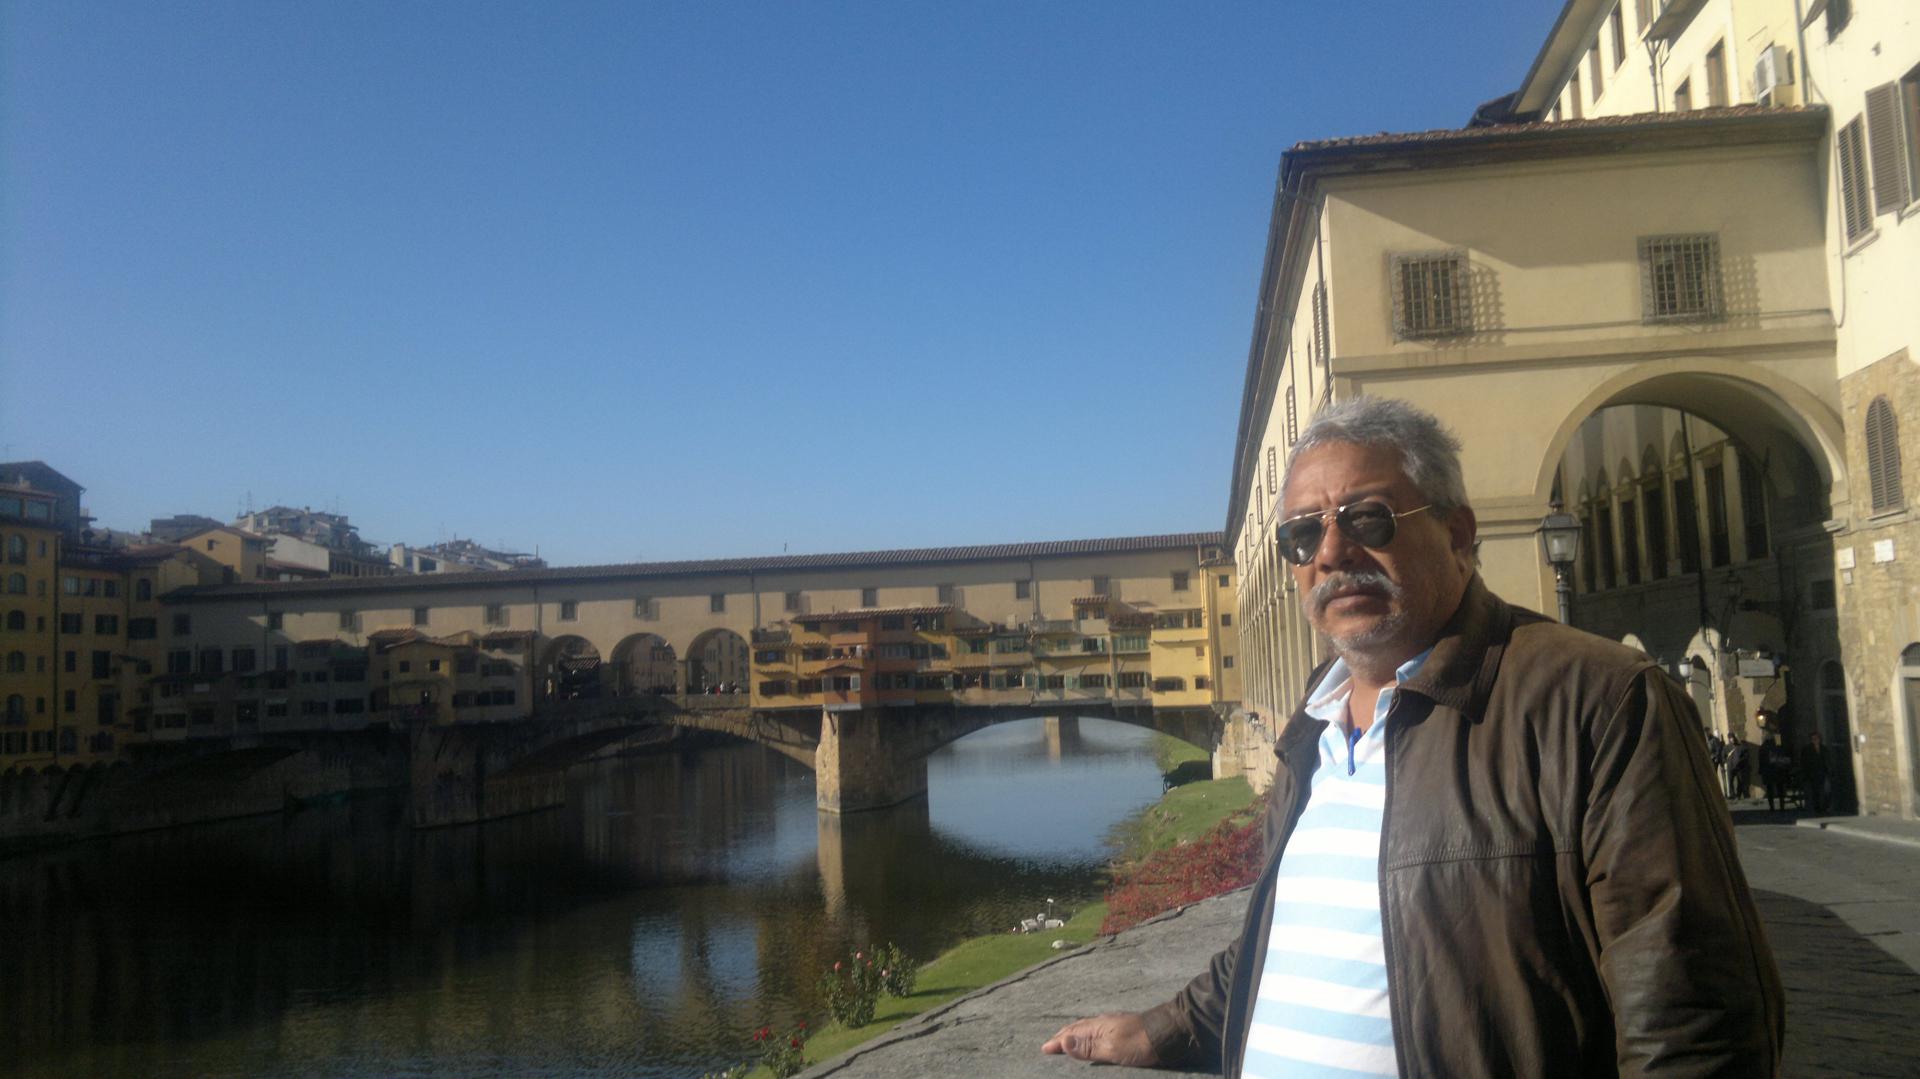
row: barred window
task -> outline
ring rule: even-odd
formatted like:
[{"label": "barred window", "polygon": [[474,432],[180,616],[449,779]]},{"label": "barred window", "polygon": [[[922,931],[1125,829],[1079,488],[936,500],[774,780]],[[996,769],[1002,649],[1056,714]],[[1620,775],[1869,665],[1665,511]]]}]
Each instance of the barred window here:
[{"label": "barred window", "polygon": [[1471,320],[1466,257],[1462,251],[1393,256],[1394,331],[1401,339],[1451,336],[1471,332]]},{"label": "barred window", "polygon": [[1643,318],[1645,322],[1711,320],[1723,317],[1720,263],[1717,234],[1684,234],[1641,237],[1638,242],[1643,294]]},{"label": "barred window", "polygon": [[1867,413],[1865,432],[1871,508],[1876,513],[1897,508],[1904,504],[1902,486],[1900,448],[1898,437],[1897,420],[1887,398],[1879,395],[1870,403]]},{"label": "barred window", "polygon": [[1874,215],[1869,201],[1863,121],[1857,117],[1838,132],[1837,139],[1838,162],[1843,221],[1848,242],[1857,240],[1872,229]]}]

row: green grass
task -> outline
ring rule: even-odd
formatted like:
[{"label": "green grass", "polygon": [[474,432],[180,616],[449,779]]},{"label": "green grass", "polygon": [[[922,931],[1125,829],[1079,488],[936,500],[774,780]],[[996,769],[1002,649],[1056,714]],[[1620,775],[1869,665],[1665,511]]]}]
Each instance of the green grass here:
[{"label": "green grass", "polygon": [[[810,1065],[835,1056],[884,1033],[905,1020],[942,1005],[1058,954],[1051,946],[1054,940],[1067,940],[1077,947],[1093,940],[1106,914],[1106,904],[1102,902],[1088,905],[1069,918],[1064,928],[1036,933],[987,936],[968,940],[921,966],[915,992],[906,998],[882,997],[876,1007],[874,1020],[865,1026],[850,1029],[837,1026],[823,1027],[807,1042],[805,1056]],[[770,1074],[758,1066],[749,1073],[749,1079],[759,1079]]]},{"label": "green grass", "polygon": [[1115,829],[1114,838],[1118,850],[1117,861],[1124,863],[1137,861],[1156,851],[1198,838],[1230,816],[1251,806],[1255,796],[1244,776],[1192,783],[1172,789],[1157,803]]},{"label": "green grass", "polygon": [[[905,1021],[1053,956],[1052,941],[1066,940],[1077,946],[1093,940],[1106,916],[1106,903],[1098,902],[1079,909],[1061,930],[1029,934],[1005,934],[969,939],[922,966],[914,993],[905,998],[881,997],[871,1023],[853,1030],[830,1025],[815,1031],[806,1046],[806,1058],[810,1065],[837,1055],[874,1038]],[[1158,850],[1193,840],[1233,814],[1252,806],[1255,797],[1245,778],[1193,782],[1170,790],[1160,800],[1115,830],[1119,861],[1136,861]],[[1205,751],[1165,737],[1155,749],[1164,771],[1206,759]],[[758,1066],[749,1073],[749,1079],[759,1079],[770,1074]],[[1163,745],[1168,755],[1161,759]]]}]

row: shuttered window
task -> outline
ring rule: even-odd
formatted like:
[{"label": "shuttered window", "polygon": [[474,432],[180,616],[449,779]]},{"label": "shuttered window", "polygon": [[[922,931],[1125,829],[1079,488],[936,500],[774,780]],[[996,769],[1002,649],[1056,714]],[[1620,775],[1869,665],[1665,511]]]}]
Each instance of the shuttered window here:
[{"label": "shuttered window", "polygon": [[1902,488],[1900,450],[1896,417],[1886,397],[1882,396],[1874,399],[1869,406],[1865,431],[1869,482],[1872,511],[1876,513],[1898,508],[1904,504]]},{"label": "shuttered window", "polygon": [[1870,208],[1866,167],[1863,120],[1857,117],[1839,131],[1837,143],[1843,222],[1848,242],[1856,241],[1872,229],[1872,212]]},{"label": "shuttered window", "polygon": [[1908,157],[1899,84],[1890,82],[1867,91],[1865,116],[1875,214],[1884,214],[1901,210],[1910,200],[1911,193],[1908,172]]}]

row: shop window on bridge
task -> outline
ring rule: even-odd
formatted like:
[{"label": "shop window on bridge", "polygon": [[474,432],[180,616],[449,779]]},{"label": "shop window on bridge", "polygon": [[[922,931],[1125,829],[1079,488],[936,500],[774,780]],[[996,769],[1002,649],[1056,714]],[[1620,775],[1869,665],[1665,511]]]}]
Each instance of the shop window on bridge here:
[{"label": "shop window on bridge", "polygon": [[1026,638],[1004,637],[995,639],[993,643],[993,649],[995,653],[1005,654],[1028,653],[1031,649],[1031,644]]},{"label": "shop window on bridge", "polygon": [[799,679],[796,684],[796,693],[800,695],[810,695],[822,693],[823,681],[819,679]]},{"label": "shop window on bridge", "polygon": [[1153,680],[1152,688],[1156,692],[1173,692],[1184,691],[1186,687],[1185,679],[1180,677],[1161,677]]},{"label": "shop window on bridge", "polygon": [[1078,675],[1078,688],[1085,689],[1103,689],[1108,687],[1108,676],[1100,673]]},{"label": "shop window on bridge", "polygon": [[992,679],[992,688],[998,690],[1019,690],[1030,687],[1029,677],[1028,673],[1020,671],[1012,671],[1000,674],[995,674]]},{"label": "shop window on bridge", "polygon": [[907,625],[905,616],[895,615],[882,617],[879,622],[879,628],[884,631],[893,631],[904,630]]},{"label": "shop window on bridge", "polygon": [[1039,688],[1045,690],[1062,690],[1066,688],[1066,675],[1040,675],[1039,680]]},{"label": "shop window on bridge", "polygon": [[945,628],[945,616],[940,614],[923,614],[913,616],[911,620],[912,629],[916,631],[939,631]]},{"label": "shop window on bridge", "polygon": [[1118,688],[1125,689],[1141,689],[1146,687],[1148,682],[1148,676],[1146,672],[1132,671],[1123,671],[1118,674],[1117,679]]},{"label": "shop window on bridge", "polygon": [[759,686],[759,693],[763,696],[777,696],[786,695],[788,691],[788,683],[783,680],[762,681]]},{"label": "shop window on bridge", "polygon": [[950,689],[950,676],[944,673],[914,675],[913,680],[913,688],[922,691],[944,691]]},{"label": "shop window on bridge", "polygon": [[764,649],[754,652],[754,662],[765,665],[783,663],[786,655],[784,651],[775,649],[771,650]]}]

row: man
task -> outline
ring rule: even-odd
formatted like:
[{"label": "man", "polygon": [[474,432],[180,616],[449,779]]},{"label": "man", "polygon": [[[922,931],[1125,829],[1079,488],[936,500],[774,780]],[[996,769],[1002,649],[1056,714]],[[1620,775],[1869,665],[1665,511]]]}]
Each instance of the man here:
[{"label": "man", "polygon": [[1725,764],[1728,799],[1746,798],[1749,793],[1749,785],[1747,777],[1747,768],[1750,754],[1747,743],[1734,736],[1727,753]]},{"label": "man", "polygon": [[1825,815],[1829,810],[1831,803],[1831,785],[1828,760],[1821,733],[1814,731],[1800,753],[1800,773],[1804,792],[1810,808],[1817,815]]},{"label": "man", "polygon": [[[1793,755],[1777,734],[1770,730],[1766,735],[1759,754],[1761,774],[1770,811],[1780,811],[1790,808],[1789,788],[1794,762]],[[1764,711],[1759,714],[1764,725],[1771,726],[1773,719],[1771,714]]]},{"label": "man", "polygon": [[1296,444],[1282,488],[1283,516],[1275,536],[1299,584],[1306,615],[1337,656],[1312,674],[1308,695],[1279,735],[1265,870],[1254,885],[1242,934],[1175,998],[1144,1013],[1114,1013],[1068,1024],[1042,1048],[1088,1060],[1217,1068],[1230,1077],[1393,1074],[1411,1076],[1770,1075],[1777,1071],[1784,1013],[1778,976],[1736,859],[1731,829],[1687,695],[1640,653],[1509,606],[1488,591],[1476,573],[1476,519],[1466,500],[1456,442],[1431,416],[1400,402],[1362,397],[1322,411]]}]

